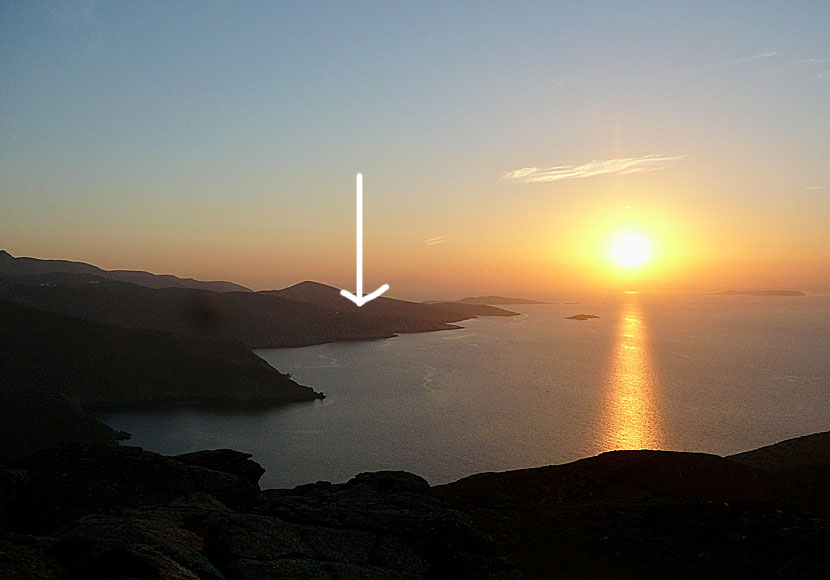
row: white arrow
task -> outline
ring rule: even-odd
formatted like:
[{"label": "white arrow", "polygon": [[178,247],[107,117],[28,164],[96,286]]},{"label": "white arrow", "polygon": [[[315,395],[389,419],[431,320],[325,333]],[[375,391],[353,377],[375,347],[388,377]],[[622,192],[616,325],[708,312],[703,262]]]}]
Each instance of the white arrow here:
[{"label": "white arrow", "polygon": [[378,297],[389,289],[389,284],[384,284],[373,292],[365,296],[363,294],[363,192],[362,173],[356,174],[356,294],[352,294],[346,290],[341,290],[340,294],[353,302],[359,307]]}]

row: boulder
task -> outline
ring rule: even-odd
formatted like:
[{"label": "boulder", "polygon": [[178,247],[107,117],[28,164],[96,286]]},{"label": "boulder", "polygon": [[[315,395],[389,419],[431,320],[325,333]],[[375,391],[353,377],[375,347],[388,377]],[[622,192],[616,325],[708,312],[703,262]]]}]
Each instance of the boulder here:
[{"label": "boulder", "polygon": [[173,459],[185,464],[197,466],[235,475],[254,484],[258,484],[259,480],[266,470],[259,464],[251,459],[252,454],[228,449],[218,449],[216,450],[205,450],[173,456]]},{"label": "boulder", "polygon": [[104,579],[161,578],[173,580],[327,580],[462,580],[471,579],[510,580],[520,577],[513,567],[495,555],[495,544],[473,526],[469,517],[447,507],[421,477],[404,472],[363,473],[344,484],[321,483],[260,494],[257,482],[263,470],[247,454],[229,450],[214,450],[167,457],[135,447],[73,444],[56,447],[14,461],[0,471],[0,502],[5,530],[0,532],[0,577],[51,580],[62,578]]},{"label": "boulder", "polygon": [[257,498],[258,488],[255,484],[232,474],[193,465],[187,465],[168,457],[146,451],[138,447],[85,444],[67,444],[45,450],[9,463],[9,467],[25,473],[27,484],[17,491],[14,504],[6,508],[7,514],[19,529],[39,533],[50,531],[83,515],[95,513],[110,513],[118,509],[139,506],[164,505],[181,496],[199,491],[208,493],[226,505],[241,508],[251,505]]}]

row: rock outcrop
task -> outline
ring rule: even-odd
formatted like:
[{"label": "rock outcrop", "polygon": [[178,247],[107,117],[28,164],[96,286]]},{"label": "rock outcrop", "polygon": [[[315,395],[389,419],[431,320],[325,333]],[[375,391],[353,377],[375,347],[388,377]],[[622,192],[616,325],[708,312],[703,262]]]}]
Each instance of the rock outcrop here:
[{"label": "rock outcrop", "polygon": [[830,566],[830,470],[830,433],[823,433],[728,458],[705,454],[658,451],[617,451],[563,465],[499,473],[479,474],[435,489],[455,507],[471,515],[477,525],[496,540],[500,554],[514,562],[528,580],[585,578],[612,579],[806,579],[823,578]]},{"label": "rock outcrop", "polygon": [[326,580],[597,579],[823,579],[830,568],[830,431],[730,457],[663,451],[616,451],[558,466],[476,475],[433,489],[421,477],[403,472],[364,473],[343,484],[319,482],[287,490],[259,490],[257,482],[263,470],[246,454],[224,449],[167,457],[133,447],[64,445],[0,465],[0,579],[114,579],[226,580],[293,579]]},{"label": "rock outcrop", "polygon": [[0,474],[0,578],[79,578],[90,579],[143,578],[233,580],[280,579],[336,580],[515,579],[521,577],[512,565],[495,556],[495,543],[476,529],[466,514],[448,508],[421,477],[402,472],[362,474],[342,485],[319,483],[286,490],[260,492],[256,482],[263,471],[248,455],[229,450],[204,451],[169,458],[133,447],[63,445],[11,462]]}]

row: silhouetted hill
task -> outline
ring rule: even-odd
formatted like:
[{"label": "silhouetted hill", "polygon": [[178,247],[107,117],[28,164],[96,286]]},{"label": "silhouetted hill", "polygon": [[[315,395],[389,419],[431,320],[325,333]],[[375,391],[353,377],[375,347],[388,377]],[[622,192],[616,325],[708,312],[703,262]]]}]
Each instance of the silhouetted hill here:
[{"label": "silhouetted hill", "polygon": [[506,311],[486,306],[462,305],[424,305],[388,299],[377,306],[372,303],[360,309],[340,296],[336,289],[321,285],[323,294],[335,294],[338,302],[319,300],[320,304],[285,298],[277,292],[227,292],[219,293],[183,288],[154,289],[91,275],[53,273],[39,275],[17,276],[0,275],[0,297],[41,309],[122,327],[163,330],[193,337],[240,342],[253,348],[302,346],[338,341],[389,338],[399,333],[441,330],[458,328],[448,323],[480,315],[512,315]]},{"label": "silhouetted hill", "polygon": [[171,275],[162,275],[154,274],[144,271],[120,270],[107,271],[87,263],[62,260],[47,260],[25,257],[15,258],[5,251],[0,249],[0,274],[22,275],[45,274],[58,272],[74,274],[85,274],[97,276],[108,279],[132,283],[152,288],[160,288],[175,287],[208,290],[218,292],[243,291],[252,291],[246,287],[226,281],[200,281],[189,278],[181,278]]},{"label": "silhouetted hill", "polygon": [[[527,580],[569,578],[618,579],[690,579],[821,578],[830,564],[826,547],[830,542],[830,433],[824,433],[727,458],[704,454],[657,451],[617,451],[563,465],[476,475],[436,488],[453,506],[470,514],[477,525],[496,540],[501,555],[511,558]],[[799,450],[788,462],[787,451]]]},{"label": "silhouetted hill", "polygon": [[341,310],[358,311],[357,306],[341,296],[339,290],[331,286],[313,281],[304,281],[279,290],[272,290],[262,291],[262,293],[305,303],[313,304],[337,310]]},{"label": "silhouetted hill", "polygon": [[38,308],[122,327],[161,330],[198,338],[241,342],[251,347],[275,347],[302,346],[340,340],[377,339],[394,336],[393,328],[373,319],[359,319],[356,314],[340,314],[330,309],[260,293],[246,292],[217,293],[181,288],[153,289],[87,275],[46,274],[37,276],[16,277],[0,276],[0,296]]},{"label": "silhouetted hill", "polygon": [[818,464],[830,464],[830,431],[791,439],[757,449],[729,456],[733,460],[768,471],[781,471],[814,466]]},{"label": "silhouetted hill", "polygon": [[0,468],[0,572],[3,579],[54,579],[113,580],[118,579],[199,580],[520,580],[514,566],[494,556],[494,543],[471,524],[469,517],[445,506],[421,477],[403,472],[363,473],[342,485],[314,484],[283,491],[260,492],[257,482],[263,470],[247,454],[225,449],[168,457],[131,447],[65,445],[25,457]]},{"label": "silhouetted hill", "polygon": [[494,295],[488,296],[476,296],[466,297],[455,302],[470,304],[500,305],[521,304],[531,305],[534,304],[550,304],[547,302],[537,301],[528,299],[518,298],[513,298]]},{"label": "silhouetted hill", "polygon": [[516,313],[486,305],[465,304],[454,302],[433,302],[425,303],[405,301],[382,296],[360,307],[341,296],[339,289],[318,282],[306,281],[281,290],[266,291],[265,293],[307,303],[323,306],[345,312],[352,312],[367,315],[406,320],[425,320],[440,323],[455,322],[479,316],[516,316]]},{"label": "silhouetted hill", "polygon": [[0,383],[0,461],[26,455],[38,450],[69,442],[112,444],[129,435],[114,430],[84,412],[80,405],[65,395],[51,390],[31,387],[15,387]]},{"label": "silhouetted hill", "polygon": [[736,290],[732,289],[714,293],[714,295],[731,296],[768,296],[772,297],[777,296],[805,296],[805,294],[799,291],[789,290]]},{"label": "silhouetted hill", "polygon": [[189,401],[225,406],[239,404],[276,404],[312,400],[319,397],[311,388],[301,386],[271,367],[242,343],[199,340],[156,330],[127,329],[30,308],[0,299],[0,350],[3,354],[0,369],[0,389],[11,388],[62,394],[79,403],[86,409],[104,406],[129,407],[139,405]]}]

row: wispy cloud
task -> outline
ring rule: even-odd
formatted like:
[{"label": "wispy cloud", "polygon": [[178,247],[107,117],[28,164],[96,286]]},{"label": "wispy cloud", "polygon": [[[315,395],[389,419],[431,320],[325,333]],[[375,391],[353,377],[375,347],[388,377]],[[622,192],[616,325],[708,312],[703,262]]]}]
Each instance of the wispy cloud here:
[{"label": "wispy cloud", "polygon": [[705,68],[710,69],[722,69],[762,60],[773,59],[765,71],[774,78],[814,83],[830,81],[830,58],[822,57],[808,57],[792,58],[774,51],[768,51],[749,56],[712,64]]},{"label": "wispy cloud", "polygon": [[446,243],[447,241],[445,237],[443,236],[435,236],[437,237],[430,238],[426,240],[425,239],[425,244],[429,246],[431,246]]},{"label": "wispy cloud", "polygon": [[726,67],[739,65],[762,59],[770,58],[778,55],[778,52],[772,51],[768,51],[750,56],[738,58],[731,60],[710,65],[709,68]]},{"label": "wispy cloud", "polygon": [[654,154],[641,157],[612,159],[600,161],[594,160],[581,165],[565,165],[549,167],[527,167],[506,172],[501,179],[507,181],[516,181],[524,183],[536,183],[585,178],[608,174],[624,175],[664,169],[673,162],[685,158],[685,155],[677,156],[667,156]]},{"label": "wispy cloud", "polygon": [[830,80],[830,58],[825,58],[814,57],[810,58],[799,58],[793,59],[781,67],[781,72],[788,77],[812,83]]},{"label": "wispy cloud", "polygon": [[821,185],[811,185],[804,188],[807,190],[824,190],[825,188],[825,186]]}]

